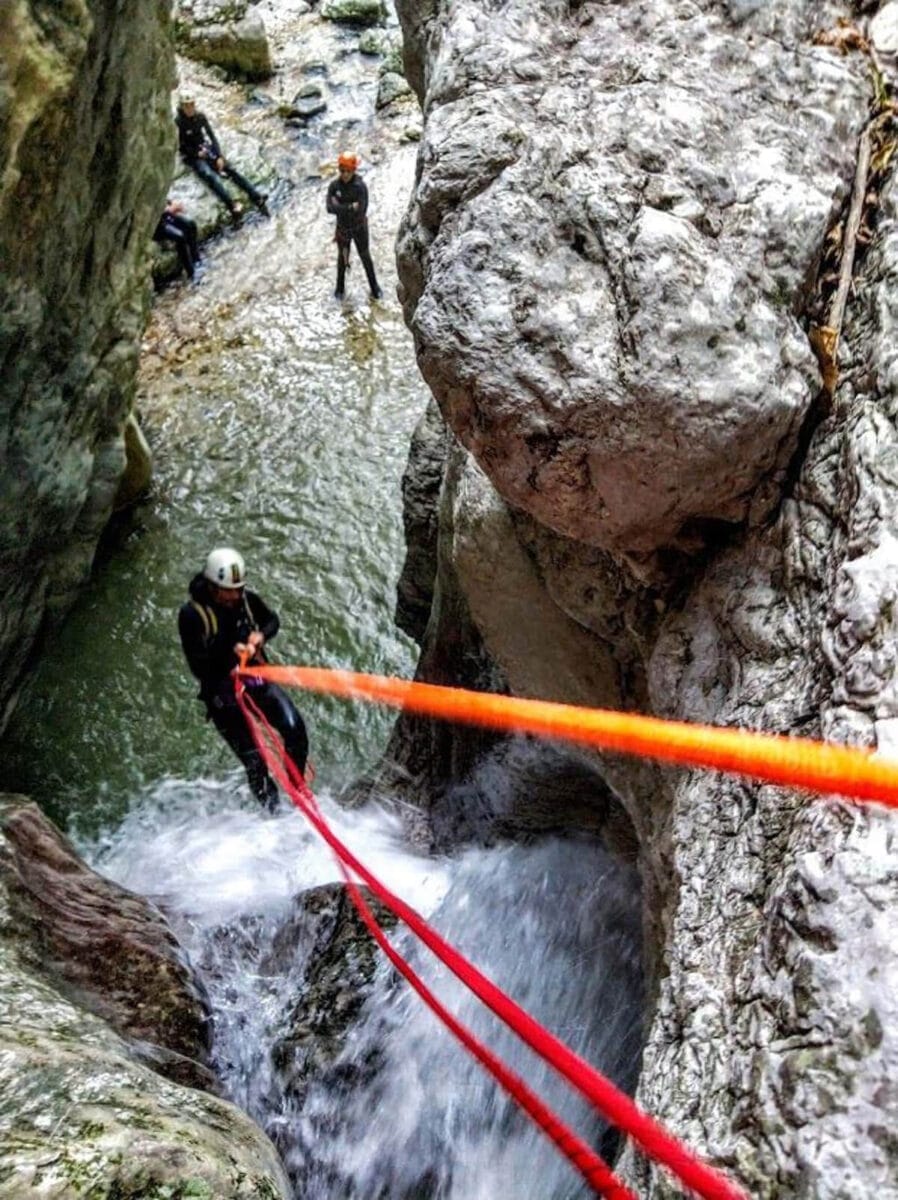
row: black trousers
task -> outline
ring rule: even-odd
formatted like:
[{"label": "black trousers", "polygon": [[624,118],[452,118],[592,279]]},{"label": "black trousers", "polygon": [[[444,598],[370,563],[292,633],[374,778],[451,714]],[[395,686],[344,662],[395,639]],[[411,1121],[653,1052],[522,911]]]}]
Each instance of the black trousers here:
[{"label": "black trousers", "polygon": [[177,213],[164,213],[153,236],[155,241],[160,244],[165,241],[171,241],[176,249],[180,263],[188,277],[192,279],[200,256],[198,241],[197,225],[193,220]]},{"label": "black trousers", "polygon": [[[242,713],[233,698],[218,696],[208,703],[207,712],[219,733],[243,764],[251,790],[261,803],[272,809],[277,805],[278,789],[254,743],[251,732]],[[264,683],[247,689],[248,696],[282,737],[286,751],[300,772],[304,774],[308,755],[308,736],[303,719],[285,692],[274,684]]]},{"label": "black trousers", "polygon": [[377,298],[381,295],[369,249],[369,238],[367,222],[353,229],[337,229],[336,238],[338,251],[336,292],[342,295],[345,289],[345,276],[349,261],[352,242],[354,241],[368,281],[370,291],[373,297]]}]

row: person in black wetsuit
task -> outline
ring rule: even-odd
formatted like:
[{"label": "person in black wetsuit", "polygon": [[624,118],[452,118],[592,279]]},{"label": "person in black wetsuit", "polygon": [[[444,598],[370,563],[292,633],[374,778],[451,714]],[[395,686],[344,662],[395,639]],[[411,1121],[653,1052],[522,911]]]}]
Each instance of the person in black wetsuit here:
[{"label": "person in black wetsuit", "polygon": [[[204,569],[193,578],[189,586],[190,598],[180,609],[178,621],[181,644],[191,672],[200,682],[199,698],[206,704],[206,715],[245,767],[250,788],[261,803],[273,811],[278,801],[278,790],[258,752],[245,719],[236,702],[234,678],[230,675],[244,649],[252,651],[250,662],[265,662],[264,645],[279,632],[279,618],[256,593],[245,588],[245,567],[241,554],[230,548],[218,548],[209,553]],[[304,721],[287,695],[278,686],[262,681],[245,681],[251,698],[282,737],[286,750],[301,773],[305,774],[309,742]]]},{"label": "person in black wetsuit", "polygon": [[190,280],[194,279],[196,267],[201,257],[199,250],[197,224],[184,214],[182,205],[176,201],[168,200],[154,232],[153,239],[160,245],[167,241],[173,243],[181,265]]},{"label": "person in black wetsuit", "polygon": [[184,162],[203,180],[225,205],[234,221],[239,220],[241,208],[233,199],[222,181],[222,177],[229,179],[244,192],[264,215],[268,216],[267,196],[259,191],[227,162],[221,152],[218,142],[206,116],[197,110],[194,96],[184,94],[180,99],[175,121],[178,129],[179,151]]},{"label": "person in black wetsuit", "polygon": [[326,211],[337,218],[335,238],[338,248],[337,273],[335,298],[343,299],[345,287],[345,275],[349,265],[351,246],[354,241],[368,280],[371,297],[378,300],[382,294],[378,284],[369,250],[369,240],[367,216],[368,192],[365,183],[356,173],[358,159],[354,154],[342,153],[338,159],[338,178],[329,185],[326,198]]}]

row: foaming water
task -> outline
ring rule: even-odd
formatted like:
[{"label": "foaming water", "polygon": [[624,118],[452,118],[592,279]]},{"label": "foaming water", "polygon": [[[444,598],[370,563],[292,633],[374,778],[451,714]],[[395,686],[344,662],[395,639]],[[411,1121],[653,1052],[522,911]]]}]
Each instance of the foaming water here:
[{"label": "foaming water", "polygon": [[[493,1200],[511,1187],[522,1200],[569,1200],[590,1194],[570,1167],[382,961],[372,992],[336,1063],[297,1096],[276,1065],[278,1044],[289,1035],[288,1016],[304,985],[303,948],[283,952],[283,935],[301,891],[340,879],[331,853],[295,810],[263,816],[242,787],[168,779],[146,794],[117,829],[84,848],[95,866],[125,886],[151,896],[163,908],[207,988],[215,1017],[214,1059],[228,1096],[258,1120],[274,1139],[303,1200],[367,1199]],[[390,888],[400,894],[533,1015],[627,1090],[635,1083],[640,1043],[641,983],[638,886],[632,872],[616,864],[592,841],[550,838],[532,845],[470,850],[451,860],[424,859],[404,847],[396,818],[377,806],[347,813],[324,795],[320,806],[334,830]],[[391,935],[442,999],[590,1141],[614,1149],[596,1115],[403,931]]]},{"label": "foaming water", "polygon": [[[262,812],[243,787],[203,780],[191,782],[168,779],[146,793],[117,828],[80,848],[94,868],[131,890],[146,895],[162,908],[209,994],[215,1022],[214,1062],[229,1097],[268,1127],[279,1117],[278,1089],[271,1070],[271,1048],[284,1031],[284,1015],[295,996],[306,963],[296,956],[277,971],[264,964],[273,957],[274,940],[295,911],[295,898],[305,890],[342,879],[332,853],[297,811],[285,805],[275,816]],[[325,795],[319,797],[319,806],[335,833],[406,901],[427,914],[447,889],[446,873],[439,863],[416,856],[403,847],[398,820],[374,804],[362,812],[343,811]]]},{"label": "foaming water", "polygon": [[[511,1193],[520,1200],[571,1200],[593,1194],[567,1162],[407,989],[393,987],[385,972],[347,1054],[359,1061],[381,1054],[382,1066],[368,1088],[335,1096],[332,1088],[313,1088],[293,1121],[290,1139],[278,1139],[299,1194],[310,1200],[431,1197],[441,1200],[492,1200]],[[450,885],[432,920],[442,933],[549,1029],[628,1091],[634,1087],[638,1069],[642,1002],[638,891],[634,875],[613,863],[596,844],[549,838],[533,846],[470,851],[453,863]],[[446,970],[424,962],[421,971],[452,1010],[494,1049],[580,1133],[611,1155],[615,1144],[592,1109],[511,1034]]]}]

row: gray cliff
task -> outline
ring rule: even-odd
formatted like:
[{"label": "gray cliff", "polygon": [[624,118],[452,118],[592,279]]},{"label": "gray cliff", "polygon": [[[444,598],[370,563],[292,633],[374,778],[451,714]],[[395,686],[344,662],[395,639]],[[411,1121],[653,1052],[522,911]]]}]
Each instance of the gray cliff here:
[{"label": "gray cliff", "polygon": [[[811,337],[828,313],[827,254],[844,246],[862,133],[882,94],[884,62],[866,44],[851,5],[670,0],[616,4],[538,0],[486,6],[473,0],[400,0],[408,72],[426,114],[417,183],[398,245],[405,311],[424,375],[457,444],[446,453],[441,486],[421,490],[440,517],[431,613],[423,638],[421,674],[454,683],[440,637],[477,649],[481,678],[515,693],[890,748],[896,727],[896,358],[893,332],[898,243],[898,196],[885,169],[867,194],[870,216],[838,346],[838,381],[825,387]],[[594,811],[634,836],[644,885],[652,990],[638,1100],[694,1148],[734,1174],[755,1197],[898,1197],[895,1082],[898,1059],[898,957],[889,935],[898,896],[894,819],[887,810],[822,800],[740,779],[582,754],[595,774]],[[461,755],[456,746],[423,768],[418,725],[400,721],[390,753],[432,793]],[[641,1197],[679,1196],[682,1191],[628,1150],[621,1167]],[[412,554],[405,596],[421,629],[423,551]],[[896,132],[886,119],[873,168],[886,164]]]},{"label": "gray cliff", "polygon": [[140,439],[131,413],[135,370],[145,315],[148,241],[164,199],[174,146],[168,96],[174,80],[167,0],[74,0],[66,5],[9,0],[0,13],[0,463],[0,726],[4,725],[24,669],[41,633],[71,605],[90,568],[98,539],[112,511],[126,464],[126,448]]}]

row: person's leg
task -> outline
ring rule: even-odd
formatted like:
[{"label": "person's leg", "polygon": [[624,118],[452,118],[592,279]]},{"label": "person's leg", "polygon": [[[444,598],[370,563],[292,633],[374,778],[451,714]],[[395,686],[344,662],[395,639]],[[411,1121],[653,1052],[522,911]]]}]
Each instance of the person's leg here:
[{"label": "person's leg", "polygon": [[182,232],[176,231],[176,235],[171,238],[174,244],[181,266],[189,279],[193,279],[195,274],[194,261],[187,240]]},{"label": "person's leg", "polygon": [[335,295],[338,299],[342,299],[345,289],[345,277],[348,264],[349,252],[351,243],[347,242],[345,245],[338,240],[337,243],[337,278],[336,282]]},{"label": "person's leg", "polygon": [[220,176],[210,164],[205,159],[197,159],[190,162],[190,166],[203,182],[213,191],[233,215],[235,209],[234,201],[224,184]]},{"label": "person's leg", "polygon": [[244,766],[250,788],[260,803],[272,810],[277,804],[278,798],[277,788],[269,774],[252,738],[252,735],[240,710],[234,704],[221,708],[209,708],[209,715],[219,733]]},{"label": "person's leg", "polygon": [[245,193],[259,209],[267,213],[267,198],[233,167],[226,163],[222,173]]},{"label": "person's leg", "polygon": [[355,232],[353,236],[366,274],[372,298],[379,299],[382,294],[378,284],[369,250],[369,238],[367,224]]},{"label": "person's leg", "polygon": [[182,233],[188,250],[194,264],[198,263],[201,258],[198,240],[198,231],[196,222],[182,214],[174,214],[173,220],[177,227]]},{"label": "person's leg", "polygon": [[266,684],[264,688],[255,689],[252,697],[270,723],[282,737],[286,751],[300,772],[304,776],[308,754],[308,736],[304,721],[289,697],[282,689],[272,684]]}]

